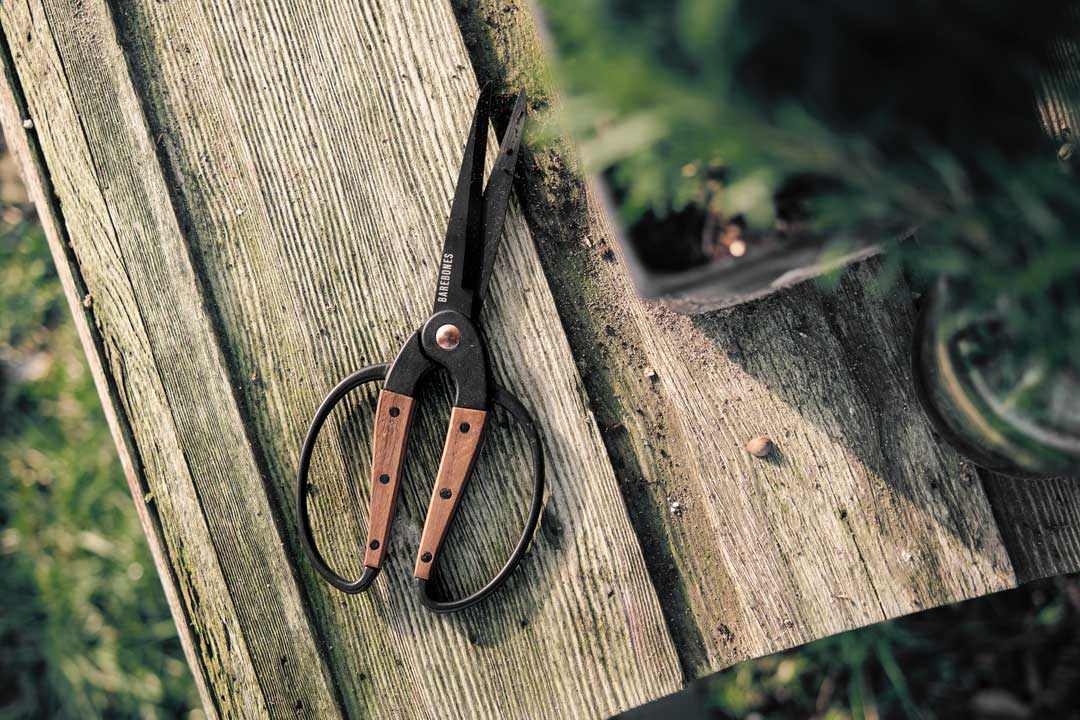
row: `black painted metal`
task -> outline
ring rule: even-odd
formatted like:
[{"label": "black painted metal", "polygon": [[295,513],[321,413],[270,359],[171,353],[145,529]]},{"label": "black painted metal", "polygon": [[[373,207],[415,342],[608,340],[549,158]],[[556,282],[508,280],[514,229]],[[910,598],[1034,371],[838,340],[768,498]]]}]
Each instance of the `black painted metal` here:
[{"label": "black painted metal", "polygon": [[481,306],[484,300],[500,242],[512,187],[515,168],[523,132],[527,105],[526,93],[523,88],[518,95],[483,196],[484,216],[484,232],[483,255],[472,318],[478,320]]},{"label": "black painted metal", "polygon": [[[390,366],[384,388],[403,395],[414,396],[420,381],[433,369],[442,368],[449,372],[456,388],[454,403],[456,407],[483,410],[488,409],[489,375],[485,346],[476,327],[467,317],[456,311],[442,311],[432,315],[421,329],[410,336]],[[438,328],[446,324],[457,326],[462,336],[457,347],[451,350],[442,349],[434,339]]]},{"label": "black painted metal", "polygon": [[[406,340],[392,364],[376,364],[355,372],[334,387],[319,406],[306,435],[298,466],[296,500],[302,547],[318,573],[335,588],[351,594],[366,591],[378,575],[378,568],[366,568],[358,580],[346,580],[331,569],[316,546],[307,512],[309,466],[317,437],[330,412],[351,390],[364,383],[385,379],[384,389],[415,398],[419,383],[434,369],[449,371],[456,389],[455,407],[488,411],[493,403],[505,409],[529,434],[534,472],[534,494],[521,539],[499,573],[477,592],[458,600],[436,600],[429,595],[427,581],[417,581],[422,604],[440,614],[470,607],[498,589],[519,564],[533,536],[543,506],[544,462],[541,440],[537,426],[521,402],[491,380],[486,347],[478,326],[480,309],[488,286],[509,201],[527,104],[524,89],[519,94],[486,190],[482,190],[490,97],[486,88],[479,98],[464,153],[438,275],[432,313],[421,328]],[[435,338],[439,328],[451,324],[458,329],[461,338],[454,348],[441,348]]]},{"label": "black painted metal", "polygon": [[484,208],[482,192],[489,115],[488,111],[489,97],[486,88],[480,93],[463,156],[448,224],[433,302],[432,313],[447,309],[452,309],[471,316],[475,307],[475,293],[480,259],[482,255]]},{"label": "black painted metal", "polygon": [[396,393],[413,397],[417,387],[424,376],[434,368],[434,364],[421,349],[419,330],[410,335],[389,367],[384,388]]},{"label": "black painted metal", "polygon": [[[489,373],[485,346],[476,327],[467,317],[455,311],[443,311],[431,316],[420,331],[420,342],[423,353],[434,363],[449,371],[456,388],[454,406],[485,411],[489,406],[488,398]],[[461,335],[460,343],[454,350],[446,350],[438,346],[435,337],[437,329],[445,324],[452,324],[459,328]]]},{"label": "black painted metal", "polygon": [[[533,469],[533,496],[519,541],[499,572],[479,590],[464,598],[453,600],[438,600],[430,596],[427,580],[417,579],[417,587],[422,603],[436,613],[447,613],[471,607],[490,595],[506,582],[526,554],[543,509],[545,485],[545,465],[541,438],[535,421],[520,401],[501,386],[494,385],[491,399],[494,404],[508,411],[526,433],[530,444]],[[296,508],[302,545],[310,561],[321,577],[334,587],[346,593],[355,594],[366,591],[378,576],[380,569],[366,567],[358,580],[348,580],[331,569],[319,550],[312,532],[307,506],[310,489],[308,481],[309,468],[317,437],[331,411],[351,391],[362,384],[382,380],[391,366],[384,363],[369,366],[349,376],[332,389],[320,405],[305,438],[300,457],[297,475]],[[438,571],[437,559],[432,571]]]}]

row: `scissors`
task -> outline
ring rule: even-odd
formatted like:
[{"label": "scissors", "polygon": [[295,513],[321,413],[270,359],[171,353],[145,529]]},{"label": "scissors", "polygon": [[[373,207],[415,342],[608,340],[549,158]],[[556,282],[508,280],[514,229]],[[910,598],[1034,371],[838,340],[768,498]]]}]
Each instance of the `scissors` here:
[{"label": "scissors", "polygon": [[[490,98],[487,89],[481,91],[463,156],[434,291],[432,311],[420,329],[407,338],[393,362],[370,365],[349,375],[330,391],[317,410],[305,437],[298,466],[296,500],[300,535],[305,553],[318,573],[334,587],[349,594],[367,591],[379,573],[386,554],[419,383],[433,370],[448,370],[456,389],[447,435],[424,525],[414,570],[418,594],[424,606],[438,614],[460,610],[478,603],[499,588],[519,564],[529,546],[541,514],[544,491],[544,457],[536,423],[521,402],[492,379],[479,317],[490,279],[508,205],[526,111],[525,90],[519,93],[485,189],[483,181]],[[530,443],[533,472],[533,496],[522,535],[502,569],[478,591],[461,599],[442,600],[432,597],[427,586],[438,565],[441,549],[489,428],[492,405],[502,407],[523,429]],[[373,438],[369,526],[361,578],[347,580],[331,570],[316,545],[307,511],[309,465],[318,434],[331,410],[358,385],[385,379],[376,404]]]}]

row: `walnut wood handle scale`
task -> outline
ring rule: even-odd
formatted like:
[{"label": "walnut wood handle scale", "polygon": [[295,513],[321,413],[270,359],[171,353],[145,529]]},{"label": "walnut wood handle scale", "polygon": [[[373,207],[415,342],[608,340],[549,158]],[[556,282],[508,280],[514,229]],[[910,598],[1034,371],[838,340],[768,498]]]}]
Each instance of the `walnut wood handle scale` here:
[{"label": "walnut wood handle scale", "polygon": [[414,576],[419,579],[428,580],[459,503],[466,483],[476,462],[483,437],[487,412],[482,410],[452,407],[448,431],[433,492],[428,509],[414,571]]},{"label": "walnut wood handle scale", "polygon": [[408,437],[414,410],[414,398],[384,389],[380,393],[377,404],[373,437],[370,510],[368,540],[363,565],[369,568],[380,568],[386,551],[400,485],[401,476]]}]

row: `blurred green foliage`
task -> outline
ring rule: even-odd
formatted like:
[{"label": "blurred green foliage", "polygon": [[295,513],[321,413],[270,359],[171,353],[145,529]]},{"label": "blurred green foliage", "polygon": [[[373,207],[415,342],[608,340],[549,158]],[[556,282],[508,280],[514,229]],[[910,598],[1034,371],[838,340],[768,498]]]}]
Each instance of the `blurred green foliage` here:
[{"label": "blurred green foliage", "polygon": [[1069,717],[1080,703],[1080,581],[1075,576],[1052,579],[1001,594],[988,596],[827,638],[799,649],[739,665],[733,672],[721,674],[710,682],[710,703],[736,718],[755,711],[766,717],[816,716],[826,718],[906,717],[915,718]]},{"label": "blurred green foliage", "polygon": [[71,317],[40,226],[24,219],[24,209],[8,205],[0,222],[0,579],[0,718],[77,717],[175,717],[198,711],[199,701]]},{"label": "blurred green foliage", "polygon": [[903,1],[827,0],[811,3],[746,0],[540,0],[560,57],[560,71],[570,95],[563,122],[579,139],[586,166],[610,177],[625,223],[697,206],[726,222],[739,217],[758,233],[798,231],[830,240],[824,252],[838,252],[869,237],[881,240],[918,225],[918,242],[900,244],[889,256],[923,279],[948,275],[977,309],[1001,314],[1013,348],[1034,353],[1051,365],[1076,367],[1080,352],[1080,246],[1074,231],[1080,224],[1080,197],[1074,177],[1078,153],[1047,138],[1040,124],[1035,95],[1045,76],[1058,71],[1070,55],[1061,43],[1080,37],[1080,2],[1055,0],[1025,6],[1009,0]]},{"label": "blurred green foliage", "polygon": [[819,640],[802,647],[742,663],[695,684],[682,693],[626,714],[626,720],[678,717],[682,720],[817,718],[823,720],[860,720],[878,718],[1005,720],[1076,717],[1080,706],[1080,577],[1066,576],[1037,582],[1009,591],[923,612]]}]

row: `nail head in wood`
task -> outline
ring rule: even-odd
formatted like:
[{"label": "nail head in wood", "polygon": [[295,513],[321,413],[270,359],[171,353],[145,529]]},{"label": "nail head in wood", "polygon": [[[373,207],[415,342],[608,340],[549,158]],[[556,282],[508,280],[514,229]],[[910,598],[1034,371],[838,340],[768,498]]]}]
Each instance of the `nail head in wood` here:
[{"label": "nail head in wood", "polygon": [[744,448],[752,455],[759,458],[764,458],[771,454],[774,448],[774,444],[768,436],[763,435],[759,435],[750,439]]}]

